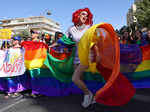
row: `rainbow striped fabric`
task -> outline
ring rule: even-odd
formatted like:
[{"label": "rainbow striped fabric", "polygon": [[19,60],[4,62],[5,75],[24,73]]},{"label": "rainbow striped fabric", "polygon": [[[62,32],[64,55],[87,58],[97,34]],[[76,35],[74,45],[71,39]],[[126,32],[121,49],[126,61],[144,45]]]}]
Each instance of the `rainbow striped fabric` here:
[{"label": "rainbow striped fabric", "polygon": [[[129,81],[130,79],[132,83],[136,88],[149,88],[150,86],[150,45],[147,45],[139,47],[140,46],[135,45],[129,46],[128,44],[128,48],[124,48],[127,50],[124,50],[124,53],[121,55],[121,59],[124,60],[124,59],[126,60],[131,58],[132,59],[133,57],[133,60],[129,62],[130,61],[126,61],[126,63],[122,63],[121,66],[121,70],[123,74],[127,77],[128,77]],[[128,50],[129,51],[130,49],[130,53],[128,53],[128,55],[126,51]],[[126,54],[126,55],[123,56],[122,57],[123,54]],[[121,49],[119,50],[123,50],[123,48]],[[125,47],[125,45],[123,46]]]},{"label": "rainbow striped fabric", "polygon": [[47,56],[47,52],[48,46],[45,44],[41,42],[34,42],[30,41],[26,41],[22,43],[22,45],[25,49],[25,64],[27,69],[29,70],[37,68],[41,68],[44,64],[44,62]]},{"label": "rainbow striped fabric", "polygon": [[[71,66],[67,65],[66,68],[67,66],[71,67],[66,71],[64,73],[64,70],[66,63],[70,63],[73,59],[73,55],[69,55],[69,56],[62,60],[56,59],[58,58],[53,56],[56,56],[54,50],[52,55],[47,52],[47,46],[43,43],[33,42],[27,41],[29,42],[23,42],[23,44],[22,44],[25,48],[26,52],[25,53],[25,63],[31,76],[31,84],[33,93],[37,93],[42,94],[49,96],[55,96],[68,95],[71,93],[82,93],[81,90],[74,85],[71,80],[73,70],[69,70],[72,68],[72,64]],[[150,86],[150,65],[149,67],[150,59],[150,45],[145,45],[147,46],[140,47],[136,45],[120,45],[120,52],[121,60],[120,58],[121,67],[121,71],[132,83],[136,88],[149,88]],[[96,92],[99,88],[103,86],[105,82],[101,75],[97,72],[93,74],[88,70],[84,73],[85,77],[85,81],[91,91]],[[49,67],[47,66],[52,66],[52,68],[48,69]],[[56,67],[56,63],[57,65],[59,62],[59,66]],[[55,71],[53,68],[56,68]]]}]

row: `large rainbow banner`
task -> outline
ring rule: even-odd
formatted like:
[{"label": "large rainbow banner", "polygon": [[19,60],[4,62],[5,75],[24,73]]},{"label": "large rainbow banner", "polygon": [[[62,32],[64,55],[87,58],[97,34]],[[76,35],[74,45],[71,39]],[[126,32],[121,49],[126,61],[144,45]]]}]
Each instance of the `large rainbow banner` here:
[{"label": "large rainbow banner", "polygon": [[[74,47],[73,47],[71,52],[67,53],[58,53],[56,50],[52,49],[48,52],[47,51],[48,46],[44,44],[45,43],[26,41],[28,42],[23,42],[22,44],[25,49],[25,64],[28,71],[31,76],[31,88],[33,93],[46,95],[49,96],[59,96],[73,94],[78,93],[78,94],[83,92],[73,83],[72,82],[72,75],[74,71],[73,68],[74,51]],[[147,45],[140,47],[137,45],[120,45],[120,70],[122,75],[120,76],[126,77],[132,84],[135,88],[149,88],[150,86],[150,69],[149,65],[150,61],[150,45]],[[100,73],[97,70],[94,74],[89,69],[85,71],[84,76],[84,80],[88,87],[92,92],[96,93],[96,91],[103,87],[106,82]],[[69,39],[66,43],[71,41]]]}]

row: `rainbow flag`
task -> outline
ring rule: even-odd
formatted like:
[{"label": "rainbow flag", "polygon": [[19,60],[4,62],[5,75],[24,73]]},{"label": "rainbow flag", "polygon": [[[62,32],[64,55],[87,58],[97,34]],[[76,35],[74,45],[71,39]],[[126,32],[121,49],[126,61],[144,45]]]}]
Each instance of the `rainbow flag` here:
[{"label": "rainbow flag", "polygon": [[[74,93],[82,93],[82,92],[72,81],[73,68],[73,64],[74,52],[70,52],[69,56],[68,54],[60,53],[54,51],[47,52],[47,47],[44,43],[38,42],[33,42],[27,41],[29,42],[23,42],[22,44],[25,48],[26,52],[25,53],[25,63],[29,73],[30,73],[31,77],[31,85],[33,93],[41,94],[49,96],[57,96],[68,95]],[[140,47],[136,45],[120,45],[120,53],[121,73],[122,73],[129,79],[136,88],[145,88],[150,87],[150,69],[149,64],[150,56],[149,51],[150,53],[150,45],[145,45],[147,46]],[[90,90],[95,93],[95,92],[105,84],[105,82],[103,78],[98,72],[92,73],[91,74],[90,70],[86,70],[84,74],[85,78],[84,80]],[[57,56],[63,57],[61,59]]]},{"label": "rainbow flag", "polygon": [[[136,51],[134,52],[132,52],[128,55],[132,55],[132,58],[134,58],[134,62],[127,63],[125,64],[121,64],[121,70],[123,74],[127,77],[128,77],[129,81],[130,79],[131,81],[134,86],[134,87],[139,88],[149,88],[150,86],[150,65],[149,67],[150,63],[150,45],[140,46],[142,47],[140,47],[136,45],[132,45],[132,47],[130,47],[129,45],[128,50]],[[128,57],[125,58],[128,59]],[[126,52],[125,50],[124,52]]]},{"label": "rainbow flag", "polygon": [[135,92],[135,90],[133,86],[127,78],[121,73],[120,72],[120,48],[118,38],[111,24],[105,23],[100,23],[102,24],[98,24],[94,25],[87,30],[82,37],[79,42],[78,46],[78,50],[80,61],[81,64],[84,65],[88,66],[91,62],[92,64],[94,62],[89,61],[89,57],[90,53],[88,52],[92,49],[96,49],[92,51],[96,54],[94,55],[99,54],[100,61],[96,60],[98,59],[95,60],[96,65],[95,69],[96,68],[103,77],[106,82],[104,86],[97,91],[96,92],[95,98],[97,102],[105,105],[112,106],[119,106],[128,103],[128,102],[133,96]]},{"label": "rainbow flag", "polygon": [[[60,53],[59,56],[63,58],[58,58],[58,53],[54,51],[47,52],[47,46],[43,43],[39,42],[35,42],[27,41],[25,42],[23,42],[22,45],[25,49],[25,64],[31,77],[31,81],[30,81],[32,92],[36,94],[41,94],[49,96],[57,96],[68,95],[74,93],[82,93],[82,92],[77,86],[72,83],[72,75],[74,71],[73,68],[73,60],[75,52],[74,50],[75,48],[72,49],[72,52],[66,54],[65,57],[67,58],[64,58],[64,54],[65,53]],[[95,91],[99,89],[98,88],[103,86],[104,82],[103,78],[97,73],[94,74],[96,75],[91,75],[91,73],[90,72],[86,72],[85,75],[85,80],[90,89],[94,92],[97,92]],[[101,82],[103,83],[98,83]]]},{"label": "rainbow flag", "polygon": [[[33,75],[29,73],[31,69],[31,71],[32,73],[32,70],[38,68],[42,68],[44,66],[44,62],[47,56],[47,50],[48,46],[43,43],[37,42],[26,41],[28,42],[23,42],[22,45],[25,49],[25,57],[24,57],[26,69],[29,70],[26,73],[19,76],[7,77],[9,78],[5,77],[1,77],[0,80],[0,90],[8,93],[20,92],[26,90],[31,89],[33,88],[34,90],[34,85],[32,88],[33,82],[34,81],[32,81],[35,76],[37,76],[36,73]],[[42,75],[43,77],[43,74]]]},{"label": "rainbow flag", "polygon": [[30,41],[26,41],[22,43],[22,45],[25,49],[25,64],[27,69],[29,70],[37,68],[41,68],[44,64],[44,62],[47,56],[47,52],[48,46],[45,44],[41,42],[34,42]]}]

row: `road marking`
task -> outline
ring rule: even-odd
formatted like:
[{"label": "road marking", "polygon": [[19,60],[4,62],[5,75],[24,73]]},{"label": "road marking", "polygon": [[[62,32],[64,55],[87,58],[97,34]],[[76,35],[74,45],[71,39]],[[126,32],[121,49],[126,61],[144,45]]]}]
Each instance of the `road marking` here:
[{"label": "road marking", "polygon": [[22,99],[18,101],[5,107],[1,109],[0,108],[0,112],[3,112],[16,105],[20,103],[25,101],[27,99]]}]

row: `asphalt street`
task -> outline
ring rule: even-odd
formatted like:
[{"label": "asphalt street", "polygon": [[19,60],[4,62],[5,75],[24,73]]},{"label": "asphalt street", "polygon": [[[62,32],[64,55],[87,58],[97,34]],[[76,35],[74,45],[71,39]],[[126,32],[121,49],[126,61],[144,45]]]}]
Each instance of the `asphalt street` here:
[{"label": "asphalt street", "polygon": [[43,96],[36,98],[18,97],[20,98],[14,99],[4,99],[4,95],[2,94],[0,94],[0,112],[150,112],[150,89],[137,89],[135,95],[128,104],[125,105],[120,107],[110,107],[99,104],[95,104],[86,109],[83,109],[80,105],[81,102],[83,97],[81,96],[83,95],[75,95],[56,97],[49,97]]}]

